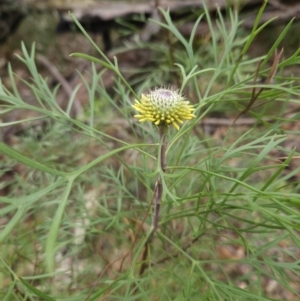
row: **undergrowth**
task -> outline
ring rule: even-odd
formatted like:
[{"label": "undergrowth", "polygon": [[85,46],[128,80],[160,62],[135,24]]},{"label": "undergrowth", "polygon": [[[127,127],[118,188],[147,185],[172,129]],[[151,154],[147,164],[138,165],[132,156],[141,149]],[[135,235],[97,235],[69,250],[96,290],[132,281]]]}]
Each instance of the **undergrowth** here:
[{"label": "undergrowth", "polygon": [[[64,110],[58,105],[56,99],[57,88],[51,91],[46,80],[40,76],[35,63],[35,47],[29,51],[22,45],[23,55],[19,57],[31,74],[31,80],[20,79],[30,89],[35,102],[30,104],[21,97],[13,71],[9,67],[11,90],[0,84],[1,114],[22,110],[31,111],[34,117],[0,124],[4,128],[17,124],[27,124],[27,130],[13,147],[1,142],[0,149],[3,156],[2,175],[19,166],[11,179],[0,184],[11,188],[9,194],[0,197],[1,248],[0,261],[0,300],[210,300],[298,300],[300,295],[299,286],[299,203],[299,184],[295,179],[300,167],[289,168],[292,161],[298,158],[299,152],[288,142],[299,134],[298,130],[289,131],[289,123],[299,120],[299,112],[287,117],[287,107],[299,105],[299,78],[288,74],[289,67],[299,63],[299,50],[286,59],[280,50],[280,43],[293,22],[289,23],[266,55],[255,58],[247,57],[247,51],[258,33],[273,20],[259,26],[264,7],[262,7],[249,36],[240,36],[238,14],[233,12],[229,13],[230,27],[226,26],[221,13],[215,28],[207,10],[200,15],[188,41],[180,34],[167,11],[162,10],[163,22],[154,21],[171,37],[171,44],[165,44],[161,41],[145,43],[138,40],[127,45],[125,49],[151,49],[154,61],[159,59],[160,64],[136,71],[138,76],[129,83],[119,69],[117,59],[110,61],[91,39],[73,16],[74,21],[98,52],[98,58],[75,52],[72,57],[84,58],[92,62],[90,73],[82,76],[82,83],[88,91],[89,106],[80,118],[71,117],[77,90],[75,89]],[[159,153],[160,145],[157,127],[148,122],[142,123],[133,118],[134,112],[132,105],[142,93],[156,86],[175,87],[194,105],[196,118],[184,123],[178,131],[170,128],[167,134],[166,171],[160,170]],[[158,229],[151,227],[156,180],[159,175],[163,188]],[[216,126],[210,130],[201,122],[214,111],[231,121],[211,135]],[[195,41],[195,30],[201,20],[206,20],[210,28],[211,38],[202,44]],[[106,76],[106,70],[111,70],[117,75],[114,86],[114,93],[107,91],[101,79]],[[251,126],[239,125],[240,115],[253,121]]]}]

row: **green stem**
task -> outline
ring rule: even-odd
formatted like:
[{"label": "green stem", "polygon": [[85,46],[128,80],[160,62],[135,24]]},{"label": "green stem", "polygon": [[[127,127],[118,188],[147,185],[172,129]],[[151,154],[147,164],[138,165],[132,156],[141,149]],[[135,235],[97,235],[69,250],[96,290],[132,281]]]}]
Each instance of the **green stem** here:
[{"label": "green stem", "polygon": [[[142,257],[143,262],[140,270],[139,275],[143,274],[147,267],[146,259],[148,256],[148,248],[150,244],[153,235],[158,228],[160,213],[160,207],[163,194],[163,187],[161,178],[160,174],[155,186],[154,193],[154,213],[151,227],[147,235],[146,241],[144,245],[144,251]],[[167,145],[166,138],[168,127],[165,125],[159,127],[159,134],[160,144],[159,155],[158,155],[160,167],[162,172],[164,173],[166,168],[166,153]]]},{"label": "green stem", "polygon": [[[158,227],[160,212],[160,208],[163,192],[163,187],[161,178],[161,174],[157,180],[155,189],[154,194],[155,192],[154,201],[154,213],[153,220],[152,224],[154,232]],[[160,126],[159,128],[160,148],[159,154],[161,171],[165,173],[166,165],[166,154],[167,144],[166,142],[167,126]]]}]

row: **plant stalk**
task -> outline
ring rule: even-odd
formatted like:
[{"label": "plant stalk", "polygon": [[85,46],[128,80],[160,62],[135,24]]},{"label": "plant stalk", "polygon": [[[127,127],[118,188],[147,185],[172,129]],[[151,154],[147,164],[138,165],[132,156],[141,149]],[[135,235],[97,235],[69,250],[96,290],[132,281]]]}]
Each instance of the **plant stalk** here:
[{"label": "plant stalk", "polygon": [[[154,202],[154,213],[152,222],[152,226],[148,234],[148,239],[145,244],[142,256],[142,265],[140,269],[139,275],[142,275],[148,266],[146,260],[148,256],[148,248],[150,244],[153,235],[157,229],[159,224],[160,210],[161,203],[163,194],[163,186],[161,176],[160,174],[155,185],[153,200]],[[160,143],[159,156],[158,155],[161,172],[165,173],[166,165],[166,153],[167,145],[166,138],[168,127],[166,126],[159,126],[159,139]]]},{"label": "plant stalk", "polygon": [[[154,213],[152,225],[153,227],[153,232],[155,232],[158,227],[160,213],[160,209],[163,192],[163,187],[161,178],[161,174],[157,179],[155,188],[154,205]],[[159,156],[161,171],[165,173],[166,165],[166,152],[167,144],[166,140],[167,130],[167,126],[160,126],[159,129],[160,148],[159,152]]]}]

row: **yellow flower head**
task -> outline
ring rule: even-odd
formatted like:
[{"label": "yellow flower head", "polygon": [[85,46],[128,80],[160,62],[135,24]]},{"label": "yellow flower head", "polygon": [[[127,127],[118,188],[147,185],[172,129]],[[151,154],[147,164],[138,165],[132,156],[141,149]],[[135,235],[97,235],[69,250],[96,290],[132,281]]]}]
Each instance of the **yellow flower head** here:
[{"label": "yellow flower head", "polygon": [[160,88],[152,91],[146,94],[142,94],[140,100],[135,100],[135,104],[131,106],[141,114],[139,114],[134,116],[142,122],[150,121],[156,125],[168,125],[172,124],[178,131],[179,128],[178,123],[182,124],[184,120],[189,120],[197,116],[191,113],[194,111],[193,106],[189,104],[189,101],[186,101],[184,97],[177,91],[164,88]]}]

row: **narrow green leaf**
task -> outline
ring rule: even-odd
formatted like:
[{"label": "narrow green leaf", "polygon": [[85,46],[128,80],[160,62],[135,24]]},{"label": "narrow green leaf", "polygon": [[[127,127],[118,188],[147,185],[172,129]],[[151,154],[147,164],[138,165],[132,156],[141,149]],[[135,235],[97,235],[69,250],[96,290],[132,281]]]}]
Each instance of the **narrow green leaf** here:
[{"label": "narrow green leaf", "polygon": [[71,190],[74,181],[76,177],[71,177],[73,178],[70,178],[64,193],[57,209],[50,228],[49,233],[47,237],[46,244],[46,262],[48,270],[51,272],[54,270],[55,245],[57,240],[58,233],[61,222],[65,209]]},{"label": "narrow green leaf", "polygon": [[24,164],[24,165],[29,166],[33,168],[47,173],[52,174],[57,176],[66,177],[68,176],[68,173],[67,173],[53,169],[35,161],[30,159],[16,151],[4,143],[0,141],[0,152],[17,161]]},{"label": "narrow green leaf", "polygon": [[41,300],[50,301],[56,301],[56,300],[45,294],[41,291],[33,286],[24,279],[20,278],[19,278],[23,285],[27,288],[37,296],[41,298],[43,299]]},{"label": "narrow green leaf", "polygon": [[61,179],[44,189],[30,195],[24,196],[21,198],[13,198],[1,197],[0,202],[4,203],[4,202],[13,204],[1,209],[0,214],[2,215],[6,214],[5,210],[9,206],[10,211],[18,209],[14,215],[0,232],[0,243],[6,238],[17,225],[20,220],[24,217],[26,212],[32,208],[32,205],[50,192],[55,189],[59,186],[62,185],[65,179]]},{"label": "narrow green leaf", "polygon": [[114,66],[113,65],[106,62],[102,60],[96,58],[92,56],[81,53],[73,53],[69,56],[73,57],[77,57],[82,58],[88,60],[92,62],[94,62],[106,68],[114,71],[116,70]]}]

